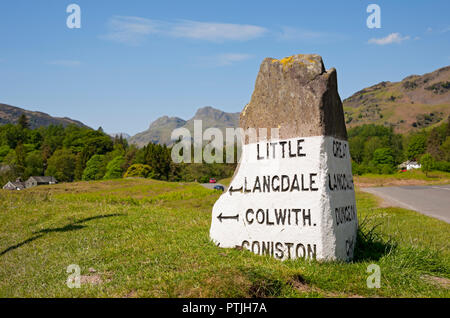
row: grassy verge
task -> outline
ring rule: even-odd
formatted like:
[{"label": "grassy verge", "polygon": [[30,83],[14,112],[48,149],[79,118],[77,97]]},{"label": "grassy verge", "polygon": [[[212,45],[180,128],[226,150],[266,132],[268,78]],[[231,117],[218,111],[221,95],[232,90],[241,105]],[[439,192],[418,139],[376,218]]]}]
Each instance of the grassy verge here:
[{"label": "grassy verge", "polygon": [[[67,184],[30,189],[22,192],[0,191],[0,297],[359,297],[450,297],[447,285],[450,278],[450,224],[399,208],[378,208],[374,196],[357,192],[358,212],[362,229],[357,246],[355,262],[349,263],[325,263],[299,260],[282,262],[245,251],[218,248],[209,241],[210,209],[220,194],[196,184],[169,183],[150,180],[129,179],[125,180]],[[367,267],[374,262],[381,267],[381,288],[370,289],[366,287]],[[78,264],[82,270],[81,288],[70,289],[65,285],[69,274],[65,271],[70,264]]]},{"label": "grassy verge", "polygon": [[361,176],[354,176],[354,180],[357,185],[363,187],[390,186],[415,185],[435,185],[446,184],[450,183],[450,173],[446,172],[438,171],[432,171],[427,174],[429,175],[424,174],[421,170],[417,169],[404,172],[399,172],[392,174],[385,175],[377,174],[365,174]]}]

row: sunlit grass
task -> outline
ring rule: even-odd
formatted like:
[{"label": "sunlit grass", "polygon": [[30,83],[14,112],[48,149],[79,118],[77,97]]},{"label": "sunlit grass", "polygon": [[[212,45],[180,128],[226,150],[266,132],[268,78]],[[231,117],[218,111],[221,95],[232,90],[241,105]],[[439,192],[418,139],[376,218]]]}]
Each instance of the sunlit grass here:
[{"label": "sunlit grass", "polygon": [[[128,179],[115,181],[83,182],[36,188],[19,192],[0,191],[0,297],[325,297],[377,296],[390,297],[450,297],[448,289],[423,277],[430,276],[443,280],[450,279],[449,224],[414,212],[398,208],[378,208],[374,197],[365,193],[357,193],[358,214],[362,229],[357,247],[355,261],[351,263],[323,263],[298,260],[281,262],[271,258],[254,255],[247,251],[218,248],[208,240],[212,206],[220,194],[193,183],[182,184],[140,179]],[[80,289],[69,289],[66,284],[68,274],[65,270],[69,264],[79,264],[84,280]],[[371,262],[381,266],[381,289],[370,289],[366,287],[367,267]]]}]

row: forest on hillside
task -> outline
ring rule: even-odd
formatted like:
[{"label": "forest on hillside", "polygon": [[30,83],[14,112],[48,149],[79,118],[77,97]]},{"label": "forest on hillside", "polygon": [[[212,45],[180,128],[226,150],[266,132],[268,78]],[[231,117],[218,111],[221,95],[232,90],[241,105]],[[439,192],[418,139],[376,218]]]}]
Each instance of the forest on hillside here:
[{"label": "forest on hillside", "polygon": [[408,160],[426,164],[424,169],[450,172],[450,116],[446,122],[432,128],[426,128],[416,132],[412,132],[405,134],[395,134],[392,126],[385,126],[381,125],[367,124],[355,127],[348,130],[348,138],[352,162],[353,175],[361,175],[366,173],[385,174],[391,174],[398,170],[398,165]]},{"label": "forest on hillside", "polygon": [[171,181],[190,181],[207,182],[211,177],[220,178],[229,177],[234,172],[235,164],[176,164],[171,161],[171,149],[164,145],[150,143],[142,149],[130,144],[121,136],[113,138],[105,133],[101,128],[95,130],[72,125],[65,127],[52,125],[35,129],[30,129],[27,118],[23,114],[16,125],[10,124],[0,126],[0,182],[2,186],[9,181],[13,181],[20,177],[23,181],[32,176],[53,176],[60,182],[65,182],[115,179],[125,177],[140,177]]},{"label": "forest on hillside", "polygon": [[[26,115],[22,115],[17,124],[0,125],[0,185],[20,178],[24,180],[31,176],[53,176],[60,182],[82,181],[113,179],[125,177],[140,177],[171,181],[190,181],[207,182],[212,177],[219,179],[232,176],[237,164],[205,163],[200,164],[174,163],[171,158],[171,148],[164,145],[150,143],[142,149],[130,144],[122,136],[112,138],[100,128],[96,130],[71,125],[66,127],[52,125],[35,129],[30,129]],[[369,124],[351,128],[348,132],[353,171],[356,176],[368,173],[390,174],[398,170],[398,165],[406,160],[415,160],[423,163],[431,170],[450,171],[450,117],[447,122],[433,128],[403,135],[394,133],[393,127]]]}]

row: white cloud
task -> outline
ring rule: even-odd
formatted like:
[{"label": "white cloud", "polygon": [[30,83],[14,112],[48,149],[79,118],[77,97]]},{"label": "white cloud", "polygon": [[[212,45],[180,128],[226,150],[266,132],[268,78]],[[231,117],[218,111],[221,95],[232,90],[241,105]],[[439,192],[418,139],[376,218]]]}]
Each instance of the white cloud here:
[{"label": "white cloud", "polygon": [[215,59],[218,65],[222,66],[229,65],[246,60],[247,60],[253,57],[253,56],[248,54],[234,53],[226,53],[224,54],[220,54],[215,57]]},{"label": "white cloud", "polygon": [[167,22],[137,17],[131,17],[115,16],[110,19],[108,26],[109,32],[101,37],[102,38],[125,44],[138,45],[142,43],[150,34],[156,34],[178,38],[184,38],[211,41],[215,42],[232,41],[245,41],[260,37],[267,31],[265,28],[253,25],[239,24],[232,24],[212,22],[201,22],[185,20],[181,20],[174,22]]},{"label": "white cloud", "polygon": [[400,43],[406,40],[410,40],[410,36],[406,36],[402,37],[400,33],[392,33],[387,36],[383,38],[375,38],[369,39],[368,43],[370,44],[385,45],[395,43]]},{"label": "white cloud", "polygon": [[153,33],[157,33],[159,28],[160,23],[158,22],[138,17],[131,17],[113,16],[108,23],[109,33],[101,37],[102,38],[121,43],[133,45],[138,45],[144,40],[146,36]]},{"label": "white cloud", "polygon": [[348,37],[346,35],[335,32],[329,32],[312,30],[300,28],[296,28],[287,26],[283,26],[279,32],[273,32],[277,39],[283,41],[298,41],[315,43],[322,42],[327,42],[327,43],[344,40]]},{"label": "white cloud", "polygon": [[285,40],[308,40],[321,38],[329,36],[329,34],[324,32],[301,29],[289,27],[283,27],[281,32],[279,36],[280,39]]},{"label": "white cloud", "polygon": [[450,26],[448,26],[441,31],[443,33],[449,32],[450,30]]},{"label": "white cloud", "polygon": [[177,37],[215,41],[224,41],[228,40],[241,41],[245,41],[261,37],[267,30],[264,28],[259,26],[242,24],[232,24],[209,22],[181,21],[171,25],[168,34]]},{"label": "white cloud", "polygon": [[81,64],[81,62],[76,60],[55,60],[47,63],[47,64],[52,65],[62,66],[69,67],[73,67],[80,66]]}]

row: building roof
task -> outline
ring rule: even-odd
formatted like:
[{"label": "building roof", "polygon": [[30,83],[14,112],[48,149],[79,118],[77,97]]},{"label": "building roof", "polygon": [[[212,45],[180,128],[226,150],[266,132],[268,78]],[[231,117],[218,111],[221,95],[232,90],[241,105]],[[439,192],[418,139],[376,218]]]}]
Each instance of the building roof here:
[{"label": "building roof", "polygon": [[58,181],[52,176],[32,176],[27,180],[33,179],[38,183],[55,183]]},{"label": "building roof", "polygon": [[6,184],[5,184],[4,188],[9,185],[11,185],[15,187],[15,188],[24,189],[25,187],[25,183],[23,182],[14,182],[10,181]]}]

